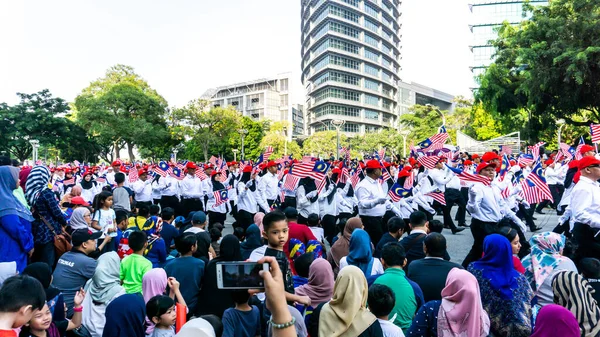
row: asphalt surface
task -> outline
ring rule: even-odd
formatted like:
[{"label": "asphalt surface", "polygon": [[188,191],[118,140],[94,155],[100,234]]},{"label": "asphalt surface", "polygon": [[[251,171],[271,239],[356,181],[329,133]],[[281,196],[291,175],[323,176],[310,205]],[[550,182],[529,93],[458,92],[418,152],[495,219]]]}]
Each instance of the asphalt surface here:
[{"label": "asphalt surface", "polygon": [[[442,233],[447,238],[447,249],[452,261],[460,264],[464,259],[472,247],[473,241],[472,235],[468,227],[463,231],[453,235],[449,229],[445,229]],[[555,211],[549,208],[547,208],[543,212],[546,214],[534,214],[536,226],[543,228],[535,233],[550,231],[557,225],[559,216],[557,216]],[[225,223],[224,235],[228,234],[232,234],[233,230],[231,225],[234,220],[229,214]],[[471,218],[467,212],[466,222],[468,226],[471,222]],[[534,234],[531,232],[524,233],[528,239]],[[443,216],[435,216],[434,218],[443,222]],[[452,211],[453,218],[458,207],[456,205]]]}]

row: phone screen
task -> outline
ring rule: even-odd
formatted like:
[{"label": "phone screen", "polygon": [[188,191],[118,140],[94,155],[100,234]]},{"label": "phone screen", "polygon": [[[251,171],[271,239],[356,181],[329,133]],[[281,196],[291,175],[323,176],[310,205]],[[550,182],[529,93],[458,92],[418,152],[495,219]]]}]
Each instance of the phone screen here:
[{"label": "phone screen", "polygon": [[219,282],[218,281],[219,288],[226,289],[245,289],[264,288],[264,282],[259,273],[262,270],[268,270],[268,264],[260,264],[253,262],[224,262],[222,263],[217,263]]}]

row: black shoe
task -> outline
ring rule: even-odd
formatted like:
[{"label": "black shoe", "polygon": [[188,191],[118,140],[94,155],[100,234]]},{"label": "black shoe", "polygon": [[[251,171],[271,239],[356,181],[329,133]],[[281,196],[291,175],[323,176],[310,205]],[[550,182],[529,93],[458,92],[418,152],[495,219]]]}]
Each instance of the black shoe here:
[{"label": "black shoe", "polygon": [[533,217],[532,216],[532,220],[537,220],[537,218]]},{"label": "black shoe", "polygon": [[546,214],[540,210],[536,210],[535,212],[539,214]]},{"label": "black shoe", "polygon": [[530,227],[530,231],[533,232],[534,232],[538,231],[542,229],[542,227]]},{"label": "black shoe", "polygon": [[464,223],[457,225],[460,227],[470,227],[470,226]]},{"label": "black shoe", "polygon": [[466,229],[464,228],[456,228],[451,230],[452,232],[452,234],[456,234],[463,231],[464,230]]}]

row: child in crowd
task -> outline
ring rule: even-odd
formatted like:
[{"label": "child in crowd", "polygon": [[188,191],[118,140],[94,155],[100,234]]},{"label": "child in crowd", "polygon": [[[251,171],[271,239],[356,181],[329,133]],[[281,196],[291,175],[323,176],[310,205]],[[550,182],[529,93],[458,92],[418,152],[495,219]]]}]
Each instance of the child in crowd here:
[{"label": "child in crowd", "polygon": [[154,204],[149,206],[149,210],[150,216],[153,216],[160,217],[160,207],[158,205],[154,205]]},{"label": "child in crowd", "polygon": [[247,290],[236,290],[231,293],[231,295],[235,303],[235,308],[230,308],[225,311],[222,318],[223,328],[223,337],[253,337],[261,335],[261,325],[259,309],[253,305],[249,305],[248,302],[250,296]]},{"label": "child in crowd", "polygon": [[374,257],[381,258],[381,252],[383,248],[387,243],[392,242],[398,242],[403,235],[405,228],[405,223],[403,219],[399,217],[392,217],[387,221],[388,232],[383,235],[377,245],[374,253]]},{"label": "child in crowd", "polygon": [[244,228],[240,227],[234,227],[234,232],[233,234],[237,237],[240,242],[243,242],[245,238],[245,232]]},{"label": "child in crowd", "polygon": [[217,228],[216,227],[216,223],[214,227],[209,230],[209,232],[211,239],[211,246],[215,252],[217,258],[220,256],[220,241],[222,237],[222,235],[221,231]]},{"label": "child in crowd", "polygon": [[115,182],[118,186],[112,191],[113,195],[113,201],[114,209],[117,210],[121,209],[129,212],[131,211],[131,203],[132,199],[128,190],[124,186],[125,178],[125,174],[121,172],[115,174]]},{"label": "child in crowd", "polygon": [[85,291],[82,289],[77,292],[74,298],[73,316],[71,320],[66,319],[59,321],[53,322],[52,317],[53,315],[47,303],[40,309],[34,311],[33,316],[27,325],[23,327],[19,334],[19,337],[32,337],[45,336],[49,337],[60,336],[65,336],[67,332],[79,328],[81,325],[83,308],[81,305],[85,296]]},{"label": "child in crowd", "polygon": [[444,227],[443,223],[439,220],[435,219],[430,221],[429,224],[428,229],[429,227],[429,233],[442,233]]},{"label": "child in crowd", "polygon": [[155,324],[154,329],[150,337],[175,337],[175,332],[173,326],[175,325],[177,316],[175,302],[171,297],[163,295],[158,295],[151,298],[146,304],[146,313],[148,318]]},{"label": "child in crowd", "polygon": [[324,248],[325,246],[324,230],[321,226],[320,222],[319,215],[314,213],[310,213],[307,219],[307,224],[309,228],[315,237],[321,244]]},{"label": "child in crowd", "polygon": [[294,283],[294,289],[300,286],[308,283],[309,272],[310,266],[315,259],[314,255],[311,251],[310,253],[306,253],[299,256],[295,258],[294,262],[296,273],[293,277]]},{"label": "child in crowd", "polygon": [[5,280],[0,289],[0,337],[17,337],[16,333],[13,329],[19,328],[31,320],[35,311],[40,309],[46,305],[46,297],[44,288],[38,280],[26,275],[16,275]]},{"label": "child in crowd", "polygon": [[[103,233],[98,242],[100,246],[107,235],[114,237],[117,231],[116,226],[116,218],[115,211],[111,208],[113,203],[113,196],[111,192],[103,191],[95,197],[93,206],[94,212],[92,219],[92,228]],[[112,251],[114,246],[115,245],[106,245],[103,251]]]},{"label": "child in crowd", "polygon": [[147,247],[147,234],[141,231],[132,231],[128,238],[128,246],[132,249],[133,253],[123,259],[120,268],[120,279],[127,294],[142,293],[142,282],[144,274],[152,268],[152,263],[142,255]]},{"label": "child in crowd", "polygon": [[[117,226],[117,233],[115,242],[116,248],[116,250],[118,253],[121,247],[124,235],[124,233],[127,229],[128,223],[128,212],[124,210],[117,210],[115,211],[115,215]],[[131,254],[126,254],[129,255]]]},{"label": "child in crowd", "polygon": [[391,288],[382,284],[374,284],[368,288],[368,299],[367,301],[369,309],[377,318],[380,324],[384,337],[404,337],[404,334],[401,328],[389,321],[389,316],[395,305],[395,295]]},{"label": "child in crowd", "polygon": [[589,284],[596,292],[592,295],[597,302],[600,303],[600,260],[593,258],[584,258],[580,260],[579,269],[582,276],[587,280]]}]

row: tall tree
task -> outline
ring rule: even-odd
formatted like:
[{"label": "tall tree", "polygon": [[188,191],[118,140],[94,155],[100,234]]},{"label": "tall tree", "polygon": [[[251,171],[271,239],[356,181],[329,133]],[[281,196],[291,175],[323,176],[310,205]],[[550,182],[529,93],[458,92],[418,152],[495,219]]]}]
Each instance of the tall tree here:
[{"label": "tall tree", "polygon": [[115,153],[119,153],[121,140],[126,146],[131,160],[135,159],[133,150],[134,146],[143,147],[151,149],[158,145],[170,142],[170,136],[166,123],[166,118],[168,114],[167,102],[138,75],[128,66],[118,65],[109,69],[104,77],[93,82],[87,87],[83,89],[81,94],[74,100],[75,118],[77,122],[95,136],[102,138],[104,142],[108,141],[113,142]]},{"label": "tall tree", "polygon": [[[258,157],[264,148],[262,150],[260,145],[262,140],[265,135],[265,130],[269,130],[269,121],[253,121],[250,117],[244,116],[241,119],[241,125],[240,129],[244,129],[249,132],[244,137],[244,152],[247,159],[254,159]],[[237,132],[232,134],[229,140],[229,147],[232,149],[237,149],[240,151],[237,157],[241,159],[241,134]]]},{"label": "tall tree", "polygon": [[295,140],[290,141],[287,139],[286,132],[291,132],[291,126],[286,122],[274,122],[269,125],[269,129],[261,141],[259,150],[263,153],[267,146],[273,146],[273,151],[272,158],[280,158],[285,155],[290,156],[288,155],[295,154],[298,158],[301,154],[301,148]]}]

